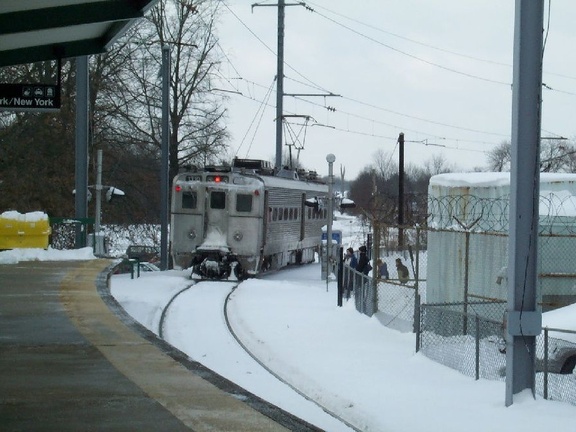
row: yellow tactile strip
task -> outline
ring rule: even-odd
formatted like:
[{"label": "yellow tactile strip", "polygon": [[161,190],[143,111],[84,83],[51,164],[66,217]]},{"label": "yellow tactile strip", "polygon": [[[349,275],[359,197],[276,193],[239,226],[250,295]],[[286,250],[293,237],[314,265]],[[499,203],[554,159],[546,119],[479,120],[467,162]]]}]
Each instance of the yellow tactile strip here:
[{"label": "yellow tactile strip", "polygon": [[63,280],[61,286],[61,300],[69,317],[84,337],[100,350],[113,366],[194,431],[264,431],[268,432],[288,430],[242,402],[189,371],[182,365],[124,325],[110,310],[98,294],[95,283],[98,276],[111,262],[106,260],[95,260],[86,262],[77,269],[70,272]]}]

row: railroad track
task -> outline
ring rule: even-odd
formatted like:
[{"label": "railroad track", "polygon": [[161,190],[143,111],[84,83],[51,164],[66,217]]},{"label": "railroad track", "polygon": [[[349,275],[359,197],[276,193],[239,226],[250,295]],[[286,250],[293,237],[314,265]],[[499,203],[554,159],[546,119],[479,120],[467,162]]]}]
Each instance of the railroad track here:
[{"label": "railroad track", "polygon": [[[203,365],[258,396],[278,406],[286,405],[284,398],[291,398],[304,405],[311,404],[340,424],[339,430],[360,431],[342,418],[337,413],[331,412],[278,375],[259,360],[257,356],[246,347],[236,334],[228,317],[228,309],[233,292],[240,284],[235,281],[199,281],[179,291],[171,298],[163,309],[159,324],[159,336]],[[197,301],[201,298],[202,302]]]}]

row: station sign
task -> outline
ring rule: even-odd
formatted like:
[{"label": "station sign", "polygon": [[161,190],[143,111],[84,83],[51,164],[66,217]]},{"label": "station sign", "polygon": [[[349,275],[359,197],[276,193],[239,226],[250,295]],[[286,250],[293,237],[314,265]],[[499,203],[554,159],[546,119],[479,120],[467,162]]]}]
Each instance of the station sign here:
[{"label": "station sign", "polygon": [[53,84],[12,84],[0,83],[0,110],[21,111],[52,111],[59,110],[61,105],[60,86]]}]

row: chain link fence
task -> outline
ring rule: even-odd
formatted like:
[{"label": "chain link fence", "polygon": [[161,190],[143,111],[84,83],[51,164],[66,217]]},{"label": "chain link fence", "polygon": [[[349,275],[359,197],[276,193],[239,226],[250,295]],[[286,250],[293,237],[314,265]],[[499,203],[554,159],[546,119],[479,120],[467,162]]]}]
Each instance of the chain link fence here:
[{"label": "chain link fence", "polygon": [[[482,311],[484,316],[473,313],[463,313],[463,304],[422,304],[418,315],[416,341],[416,349],[431,359],[471,377],[502,381],[506,379],[505,302],[476,302],[468,305],[473,310]],[[537,337],[536,363],[536,392],[546,399],[566,402],[576,405],[576,375],[574,369],[576,362],[576,332],[562,329],[544,328],[542,334]],[[486,318],[485,316],[497,317],[502,316],[501,320]]]},{"label": "chain link fence", "polygon": [[504,379],[506,362],[503,318],[506,306],[505,302],[475,302],[467,306],[482,311],[484,315],[495,317],[491,319],[476,314],[464,313],[464,303],[436,304],[422,304],[420,308],[419,319],[417,323],[417,350],[436,361],[477,379],[482,378],[497,380]]},{"label": "chain link fence", "polygon": [[[504,381],[506,376],[506,317],[509,211],[509,197],[489,198],[455,194],[441,197],[429,197],[426,211],[428,218],[426,223],[401,227],[375,222],[375,252],[387,265],[391,278],[382,279],[356,274],[353,293],[357,310],[370,316],[374,315],[385,325],[399,330],[416,332],[416,349],[432,359],[472,377]],[[540,198],[540,212],[538,246],[538,281],[539,306],[543,312],[576,303],[576,257],[576,201],[570,194],[544,193]],[[536,391],[545,398],[576,404],[576,331],[544,328],[537,340],[536,365]],[[393,264],[398,256],[410,268],[410,280],[405,285],[399,282]],[[393,251],[389,246],[400,230],[405,239],[405,250]],[[355,275],[354,270],[345,268],[344,274]]]}]

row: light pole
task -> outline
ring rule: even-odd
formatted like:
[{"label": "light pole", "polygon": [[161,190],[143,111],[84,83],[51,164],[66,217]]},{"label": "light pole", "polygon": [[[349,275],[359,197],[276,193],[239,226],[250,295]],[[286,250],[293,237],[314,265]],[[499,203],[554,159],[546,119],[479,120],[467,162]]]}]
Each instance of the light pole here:
[{"label": "light pole", "polygon": [[333,172],[333,165],[336,159],[335,154],[328,154],[326,157],[326,161],[328,162],[329,172],[328,184],[329,188],[328,195],[328,210],[327,233],[327,258],[326,262],[327,268],[327,275],[326,279],[327,283],[327,291],[328,289],[328,283],[330,271],[330,262],[333,255],[332,252],[333,248],[332,241],[332,232],[334,199],[333,194],[334,179]]}]

